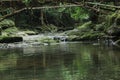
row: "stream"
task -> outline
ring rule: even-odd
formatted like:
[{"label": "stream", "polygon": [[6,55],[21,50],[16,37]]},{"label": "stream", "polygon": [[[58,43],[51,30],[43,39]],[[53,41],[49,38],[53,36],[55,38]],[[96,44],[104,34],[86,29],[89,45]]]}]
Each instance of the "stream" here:
[{"label": "stream", "polygon": [[63,43],[54,45],[46,45],[48,46],[42,45],[34,47],[13,48],[10,48],[0,49],[0,80],[119,80],[120,78],[120,52],[119,48],[114,47],[110,47],[102,45],[94,45],[90,43],[72,42],[65,42],[67,43]]}]

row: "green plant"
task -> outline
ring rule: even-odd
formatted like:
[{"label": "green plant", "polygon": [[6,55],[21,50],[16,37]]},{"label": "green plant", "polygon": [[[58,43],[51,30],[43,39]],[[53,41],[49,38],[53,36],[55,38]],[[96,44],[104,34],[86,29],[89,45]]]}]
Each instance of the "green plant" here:
[{"label": "green plant", "polygon": [[30,3],[32,0],[22,0],[23,3],[28,7]]}]

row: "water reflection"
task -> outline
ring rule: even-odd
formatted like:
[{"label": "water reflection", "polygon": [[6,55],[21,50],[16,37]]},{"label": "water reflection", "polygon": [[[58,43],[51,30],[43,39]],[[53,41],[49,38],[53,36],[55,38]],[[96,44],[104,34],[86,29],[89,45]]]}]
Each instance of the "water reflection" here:
[{"label": "water reflection", "polygon": [[45,46],[35,47],[26,48],[8,49],[1,49],[0,52],[0,80],[119,80],[120,78],[120,53],[119,55],[120,50],[114,47],[108,47],[100,45],[93,46],[92,44],[72,43],[68,43],[64,44],[61,44]]}]

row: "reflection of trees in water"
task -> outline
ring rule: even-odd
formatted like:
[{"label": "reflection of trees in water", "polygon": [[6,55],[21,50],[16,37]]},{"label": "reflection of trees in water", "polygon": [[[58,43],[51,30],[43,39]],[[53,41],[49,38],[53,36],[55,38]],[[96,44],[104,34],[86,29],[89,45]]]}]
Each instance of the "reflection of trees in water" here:
[{"label": "reflection of trees in water", "polygon": [[101,66],[101,62],[99,58],[99,54],[98,54],[95,52],[94,51],[91,55],[93,63],[94,66],[99,67]]},{"label": "reflection of trees in water", "polygon": [[17,59],[17,66],[15,67],[20,68],[26,69],[31,68],[35,66],[37,67],[35,68],[48,67],[53,66],[57,66],[61,65],[61,62],[64,62],[64,65],[68,66],[68,65],[72,64],[74,57],[73,59],[74,55],[72,54],[63,54],[65,53],[61,54],[47,54],[43,53],[43,54],[28,56],[22,56]]},{"label": "reflection of trees in water", "polygon": [[[79,54],[77,52],[76,57],[74,61],[74,67],[77,67],[73,69],[78,69],[76,73],[72,75],[71,74],[65,74],[69,76],[71,75],[72,77],[73,78],[77,80],[96,80],[98,79],[103,80],[107,80],[111,79],[115,80],[119,80],[120,77],[119,76],[120,73],[118,71],[120,70],[119,66],[120,68],[120,60],[119,62],[120,55],[116,54],[120,52],[116,51],[113,50],[113,49],[106,47],[108,48],[101,48],[101,46],[89,46],[83,47],[85,46],[79,46],[81,47],[79,51],[80,51]],[[75,78],[74,76],[75,76],[76,76]]]},{"label": "reflection of trees in water", "polygon": [[17,63],[17,59],[22,51],[23,50],[19,49],[15,48],[17,49],[0,49],[0,80],[14,80],[15,76],[14,72],[15,74],[14,69],[15,71],[14,67],[15,68]]},{"label": "reflection of trees in water", "polygon": [[[17,58],[18,58],[21,51],[21,49],[1,49],[0,52],[0,73],[2,71],[9,70],[16,66]],[[16,52],[17,50],[17,54]]]},{"label": "reflection of trees in water", "polygon": [[[41,53],[36,54],[38,55],[35,54],[27,56],[24,55],[19,57],[17,61],[16,69],[18,70],[17,73],[18,71],[17,76],[18,74],[22,76],[25,76],[20,74],[22,74],[28,75],[28,76],[32,74],[36,75],[34,76],[37,77],[37,75],[42,74],[44,76],[45,76],[51,73],[51,77],[52,75],[53,74],[58,71],[59,75],[61,71],[61,67],[64,66],[66,66],[67,67],[73,63],[73,59],[75,58],[73,58],[75,54],[69,53],[59,50],[59,53],[54,53],[56,52],[52,51],[53,53],[50,52],[48,55],[49,50],[48,52],[45,51]],[[54,73],[52,72],[51,72],[52,70],[56,71]],[[47,71],[45,70],[50,70],[50,72],[49,71],[45,72]],[[22,71],[19,71],[20,70]],[[27,73],[28,72],[30,73]],[[25,74],[26,73],[28,74]]]},{"label": "reflection of trees in water", "polygon": [[[110,80],[108,79],[118,80],[120,77],[119,76],[119,72],[118,72],[120,68],[118,68],[118,64],[120,66],[120,63],[118,63],[119,61],[119,57],[115,55],[117,55],[117,54],[114,50],[107,48],[108,49],[104,48],[103,47],[102,52],[100,48],[100,51],[98,47],[97,50],[95,49],[92,50],[91,53],[92,51],[91,56],[92,62],[92,66],[89,66],[89,68],[92,67],[92,68],[88,70],[86,78],[88,78],[83,80],[89,80],[87,79],[92,80],[98,80],[96,79],[105,80]],[[117,64],[115,64],[116,62]]]},{"label": "reflection of trees in water", "polygon": [[[38,48],[33,48],[33,50],[31,50],[31,48],[24,50],[14,50],[9,53],[11,53],[15,52],[15,54],[19,54],[17,56],[15,65],[12,67],[11,71],[5,72],[5,70],[3,74],[0,72],[0,77],[2,76],[4,80],[5,78],[5,76],[12,76],[11,79],[12,80],[16,79],[17,80],[21,79],[24,80],[36,79],[43,80],[66,80],[99,80],[97,79],[103,80],[107,80],[111,79],[115,80],[119,80],[120,76],[119,78],[120,71],[119,73],[120,67],[120,58],[119,51],[115,51],[108,48],[101,48],[101,45],[99,48],[95,46],[85,45],[78,45],[74,44],[76,45],[65,45],[57,46],[59,45],[52,47],[54,46],[47,46],[43,48],[42,47]],[[7,56],[8,56],[9,49],[8,52],[4,51],[1,51],[2,54],[0,54],[0,59],[6,59],[6,61],[8,61],[7,58],[10,60]],[[27,52],[27,54],[23,54],[26,52]],[[5,56],[2,58],[1,57],[1,56]],[[3,53],[7,53],[7,55],[5,54]],[[5,75],[4,77],[3,75],[4,74]],[[10,66],[8,67],[10,68]]]}]

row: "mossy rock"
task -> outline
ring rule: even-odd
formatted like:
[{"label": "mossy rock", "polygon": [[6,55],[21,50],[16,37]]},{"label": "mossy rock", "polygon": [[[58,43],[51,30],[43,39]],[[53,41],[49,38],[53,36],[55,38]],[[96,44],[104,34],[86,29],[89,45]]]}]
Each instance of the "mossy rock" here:
[{"label": "mossy rock", "polygon": [[92,22],[90,21],[85,23],[84,24],[77,27],[78,30],[81,31],[89,31],[90,30],[92,26]]},{"label": "mossy rock", "polygon": [[52,33],[57,32],[58,29],[55,25],[51,24],[49,25],[43,25],[41,28],[42,32],[51,32]]},{"label": "mossy rock", "polygon": [[79,41],[80,40],[80,36],[75,35],[72,35],[68,36],[67,40],[70,41]]},{"label": "mossy rock", "polygon": [[11,27],[9,28],[8,28],[2,31],[2,35],[5,36],[9,36],[16,35],[16,34],[18,31],[19,30],[15,27]]},{"label": "mossy rock", "polygon": [[15,26],[15,25],[14,21],[13,21],[9,19],[6,19],[0,22],[0,26],[3,30],[4,29]]},{"label": "mossy rock", "polygon": [[40,39],[39,42],[44,43],[48,43],[48,44],[52,43],[56,43],[58,41],[51,38],[47,37],[44,38]]},{"label": "mossy rock", "polygon": [[24,32],[28,35],[36,35],[37,33],[33,31],[26,31]]},{"label": "mossy rock", "polygon": [[90,32],[85,32],[79,37],[83,40],[95,40],[99,38],[102,38],[105,34],[106,33],[95,31],[88,31]]},{"label": "mossy rock", "polygon": [[19,42],[23,41],[23,38],[21,37],[0,37],[0,43],[10,43]]}]

